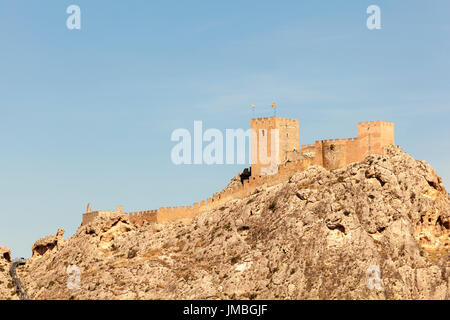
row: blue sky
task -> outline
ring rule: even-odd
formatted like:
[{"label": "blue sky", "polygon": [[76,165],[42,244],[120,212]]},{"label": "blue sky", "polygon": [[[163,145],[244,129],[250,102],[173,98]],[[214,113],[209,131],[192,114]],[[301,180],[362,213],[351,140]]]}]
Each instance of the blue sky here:
[{"label": "blue sky", "polygon": [[[270,104],[275,100],[279,107],[278,115],[300,119],[300,143],[309,144],[318,139],[355,137],[357,121],[379,120],[394,121],[396,126],[396,142],[417,159],[427,160],[450,188],[450,125],[450,2],[445,0],[425,1],[347,1],[91,1],[34,1],[10,0],[0,2],[0,145],[2,150],[0,160],[0,245],[10,246],[14,256],[30,256],[33,241],[64,227],[67,236],[76,231],[88,201],[96,209],[113,209],[120,204],[128,211],[151,209],[162,206],[187,205],[207,197],[223,188],[243,166],[174,166],[170,159],[170,152],[175,143],[170,141],[172,130],[179,128],[193,129],[193,120],[202,120],[205,128],[248,128],[252,114],[248,105],[255,103],[257,116],[271,116]],[[381,7],[382,30],[371,31],[366,28],[366,9],[371,3]],[[66,9],[71,3],[81,7],[81,30],[68,30]]]}]

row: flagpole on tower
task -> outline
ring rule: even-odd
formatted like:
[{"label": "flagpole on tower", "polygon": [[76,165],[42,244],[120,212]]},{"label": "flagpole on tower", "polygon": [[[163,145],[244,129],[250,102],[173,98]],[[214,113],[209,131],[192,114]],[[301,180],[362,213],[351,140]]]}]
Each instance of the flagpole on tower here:
[{"label": "flagpole on tower", "polygon": [[274,111],[274,117],[276,117],[276,102],[273,102],[272,105],[272,107]]},{"label": "flagpole on tower", "polygon": [[255,117],[255,106],[253,103],[251,106],[252,110],[253,118]]}]

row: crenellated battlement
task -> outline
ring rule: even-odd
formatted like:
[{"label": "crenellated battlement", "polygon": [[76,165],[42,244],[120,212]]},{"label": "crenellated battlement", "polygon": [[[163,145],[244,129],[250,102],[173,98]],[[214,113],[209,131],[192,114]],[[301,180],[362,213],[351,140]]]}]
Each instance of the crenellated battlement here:
[{"label": "crenellated battlement", "polygon": [[359,122],[358,123],[358,127],[394,127],[394,123],[392,122],[383,121],[377,120],[377,121]]},{"label": "crenellated battlement", "polygon": [[275,126],[275,118],[273,117],[267,117],[263,118],[256,118],[251,120],[251,128],[255,130],[259,129],[257,128],[262,128],[266,127],[267,128],[271,128]]},{"label": "crenellated battlement", "polygon": [[301,151],[304,152],[304,150],[313,149],[315,148],[315,144],[309,144],[307,145],[302,145],[301,147]]},{"label": "crenellated battlement", "polygon": [[[122,213],[122,206],[118,207],[116,211],[91,211],[89,206],[83,216],[82,225],[89,223],[99,215],[105,216],[126,215],[132,224],[140,226],[146,223],[161,223],[194,217],[199,213],[221,208],[230,200],[244,198],[255,192],[262,185],[271,186],[287,181],[296,173],[304,170],[313,165],[319,165],[329,170],[338,169],[350,163],[364,160],[367,155],[372,153],[382,154],[385,146],[394,144],[394,123],[385,121],[358,122],[358,138],[338,138],[323,140],[316,140],[314,144],[299,145],[298,129],[299,125],[299,120],[275,117],[251,119],[251,129],[260,130],[278,128],[284,138],[280,143],[280,156],[277,160],[278,164],[275,168],[274,174],[268,175],[260,175],[261,164],[252,164],[251,175],[244,179],[240,185],[225,189],[216,193],[204,200],[194,203],[190,206],[162,207],[156,210],[152,210]],[[299,156],[293,161],[289,158],[282,158],[290,152]]]},{"label": "crenellated battlement", "polygon": [[353,142],[357,141],[358,138],[343,138],[341,139],[329,139],[320,141],[320,143],[325,144],[344,144]]},{"label": "crenellated battlement", "polygon": [[146,211],[142,211],[136,212],[124,213],[129,216],[128,217],[131,223],[135,224],[140,226],[146,222],[152,223],[156,223],[157,222],[157,218],[158,211],[156,210],[148,210]]}]

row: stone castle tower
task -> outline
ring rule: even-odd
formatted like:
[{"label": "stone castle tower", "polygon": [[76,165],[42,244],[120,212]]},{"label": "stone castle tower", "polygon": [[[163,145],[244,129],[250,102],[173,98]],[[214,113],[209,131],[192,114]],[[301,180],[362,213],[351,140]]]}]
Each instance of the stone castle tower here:
[{"label": "stone castle tower", "polygon": [[383,154],[383,148],[388,145],[395,145],[394,130],[394,125],[392,122],[378,121],[374,122],[362,122],[358,123],[358,129],[359,151],[363,157],[363,158],[358,161],[362,161],[366,155],[373,153],[378,154]]},{"label": "stone castle tower", "polygon": [[251,155],[252,159],[251,174],[257,176],[276,173],[276,167],[287,162],[300,160],[306,157],[311,158],[314,165],[320,165],[330,170],[340,168],[350,163],[362,161],[368,154],[383,154],[386,146],[395,144],[394,133],[394,124],[390,122],[380,121],[362,122],[358,123],[358,138],[320,140],[311,145],[300,145],[299,132],[299,120],[276,117],[251,119],[252,138],[251,143]]},{"label": "stone castle tower", "polygon": [[268,169],[276,163],[276,165],[286,162],[289,158],[290,153],[300,152],[299,129],[299,120],[276,117],[271,117],[267,118],[257,118],[251,119],[251,126],[252,134],[251,149],[252,165],[251,169],[252,175],[258,176],[263,174],[265,169]]}]

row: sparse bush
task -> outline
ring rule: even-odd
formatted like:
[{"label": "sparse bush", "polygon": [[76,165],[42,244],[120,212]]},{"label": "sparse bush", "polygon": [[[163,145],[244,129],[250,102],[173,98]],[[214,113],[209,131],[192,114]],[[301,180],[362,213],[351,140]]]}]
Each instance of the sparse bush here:
[{"label": "sparse bush", "polygon": [[273,212],[276,210],[276,202],[275,201],[271,202],[271,203],[268,208]]},{"label": "sparse bush", "polygon": [[239,256],[235,256],[230,260],[231,264],[235,264],[240,260],[240,256],[238,255]]},{"label": "sparse bush", "polygon": [[136,257],[138,251],[135,249],[130,249],[128,252],[128,256],[127,254],[128,259],[132,259],[132,258]]}]

